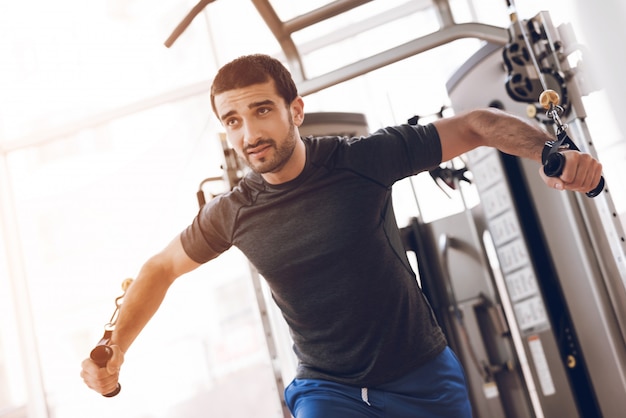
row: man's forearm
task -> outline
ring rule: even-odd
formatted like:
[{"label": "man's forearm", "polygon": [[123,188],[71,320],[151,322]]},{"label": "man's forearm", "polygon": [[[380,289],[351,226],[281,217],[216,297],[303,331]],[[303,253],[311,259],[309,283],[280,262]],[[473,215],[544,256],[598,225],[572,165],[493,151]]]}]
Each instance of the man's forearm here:
[{"label": "man's forearm", "polygon": [[158,261],[155,256],[144,264],[136,278],[126,292],[113,333],[111,343],[119,346],[125,353],[132,343],[155,313],[161,304],[169,287],[174,279],[173,275],[167,272]]},{"label": "man's forearm", "polygon": [[541,162],[541,155],[545,142],[554,139],[553,137],[536,125],[529,122],[517,116],[494,109],[487,109],[475,113],[473,125],[482,139],[484,145],[494,147],[505,153]]},{"label": "man's forearm", "polygon": [[442,152],[442,161],[447,161],[480,146],[488,146],[496,148],[505,153],[540,162],[542,149],[546,141],[553,139],[549,134],[536,125],[514,115],[492,108],[485,108],[462,113],[453,117],[440,119],[434,122],[441,140]]}]

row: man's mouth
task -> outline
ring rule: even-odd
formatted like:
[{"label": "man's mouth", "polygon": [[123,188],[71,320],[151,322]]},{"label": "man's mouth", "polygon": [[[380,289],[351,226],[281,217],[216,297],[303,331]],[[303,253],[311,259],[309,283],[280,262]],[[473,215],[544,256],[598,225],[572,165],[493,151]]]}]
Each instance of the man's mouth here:
[{"label": "man's mouth", "polygon": [[246,152],[249,157],[257,158],[261,158],[265,156],[266,153],[270,150],[273,145],[269,141],[267,142],[263,142],[256,145],[252,147],[248,147],[246,148]]}]

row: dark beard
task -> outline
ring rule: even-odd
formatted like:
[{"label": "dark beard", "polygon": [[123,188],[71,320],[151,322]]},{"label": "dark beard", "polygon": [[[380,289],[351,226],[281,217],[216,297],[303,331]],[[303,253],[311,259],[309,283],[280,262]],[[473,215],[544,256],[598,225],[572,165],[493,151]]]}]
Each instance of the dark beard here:
[{"label": "dark beard", "polygon": [[255,147],[261,145],[271,145],[275,150],[275,152],[271,159],[264,158],[253,164],[250,160],[246,150],[252,146],[244,148],[244,154],[247,165],[255,172],[259,174],[270,173],[276,172],[284,167],[291,157],[295,149],[296,145],[298,139],[295,134],[295,126],[291,120],[289,130],[279,147],[274,139],[268,138],[261,139],[252,145]]}]

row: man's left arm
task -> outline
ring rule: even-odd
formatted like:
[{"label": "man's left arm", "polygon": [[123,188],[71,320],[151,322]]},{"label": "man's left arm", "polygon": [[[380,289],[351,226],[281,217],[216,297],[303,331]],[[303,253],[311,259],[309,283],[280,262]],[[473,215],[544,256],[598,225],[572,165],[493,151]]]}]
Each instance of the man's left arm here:
[{"label": "man's left arm", "polygon": [[[546,142],[555,139],[537,126],[526,121],[516,116],[493,108],[469,111],[452,117],[437,120],[434,124],[440,136],[442,149],[442,161],[447,161],[480,146],[490,146],[508,154],[536,161],[540,163],[542,151]],[[565,161],[563,173],[558,177],[547,177],[540,166],[540,174],[544,182],[550,187],[561,190],[570,190],[578,192],[587,192],[595,188],[599,183],[602,173],[602,165],[589,154],[576,151],[562,151]]]}]

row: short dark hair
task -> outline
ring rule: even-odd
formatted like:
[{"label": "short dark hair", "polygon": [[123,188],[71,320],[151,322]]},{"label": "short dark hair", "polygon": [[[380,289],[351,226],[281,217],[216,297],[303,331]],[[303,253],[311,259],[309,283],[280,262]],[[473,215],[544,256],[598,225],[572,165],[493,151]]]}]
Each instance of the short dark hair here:
[{"label": "short dark hair", "polygon": [[249,86],[254,84],[258,84],[273,80],[275,84],[278,94],[284,99],[287,106],[298,96],[297,88],[288,70],[281,62],[274,58],[263,54],[254,54],[240,57],[226,64],[220,69],[215,77],[211,87],[211,102],[214,113],[219,117],[215,105],[215,96],[226,91]]}]

